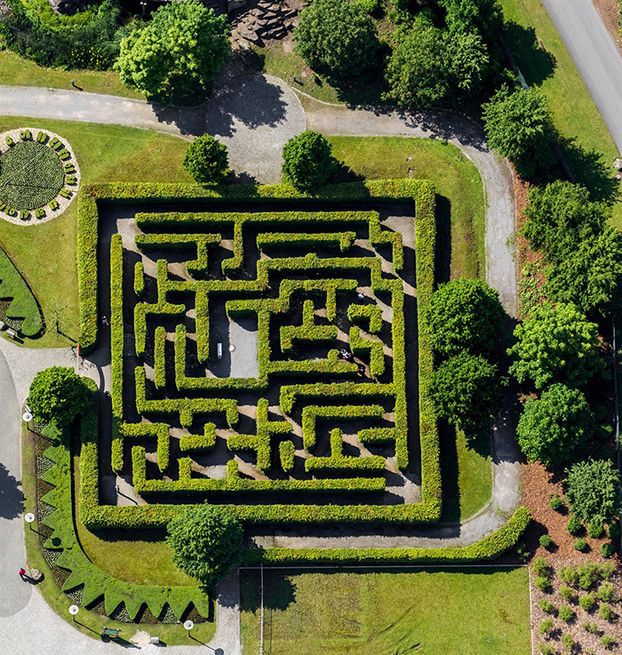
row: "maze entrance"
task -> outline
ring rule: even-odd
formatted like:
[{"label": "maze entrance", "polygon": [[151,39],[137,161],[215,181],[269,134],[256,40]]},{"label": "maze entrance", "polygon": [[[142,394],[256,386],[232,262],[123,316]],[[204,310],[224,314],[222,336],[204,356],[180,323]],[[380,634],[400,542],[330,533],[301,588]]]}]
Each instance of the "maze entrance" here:
[{"label": "maze entrance", "polygon": [[[99,283],[111,292],[101,294],[102,312],[109,311],[113,426],[109,452],[100,448],[100,475],[115,473],[125,496],[140,506],[211,502],[233,506],[242,518],[254,522],[396,520],[416,520],[422,482],[418,374],[418,293],[416,275],[415,203],[412,198],[370,198],[363,201],[325,200],[208,201],[173,211],[161,205],[118,208],[108,216],[104,206],[100,224],[114,227],[111,234],[99,233]],[[101,498],[107,503],[125,504],[118,498]]]}]

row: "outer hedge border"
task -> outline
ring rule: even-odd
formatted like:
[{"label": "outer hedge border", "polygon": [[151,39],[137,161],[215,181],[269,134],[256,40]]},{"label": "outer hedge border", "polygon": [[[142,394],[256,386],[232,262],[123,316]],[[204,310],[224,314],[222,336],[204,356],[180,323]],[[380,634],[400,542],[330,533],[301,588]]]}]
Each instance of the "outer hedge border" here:
[{"label": "outer hedge border", "polygon": [[[420,439],[422,474],[421,502],[409,506],[381,507],[385,511],[381,516],[376,505],[349,506],[350,516],[344,513],[343,506],[322,506],[322,520],[328,522],[369,521],[410,522],[432,522],[440,519],[442,500],[439,440],[434,409],[428,393],[433,362],[429,327],[425,319],[425,308],[433,291],[436,233],[434,188],[429,182],[418,180],[384,180],[326,186],[316,195],[302,194],[289,185],[206,187],[190,185],[116,183],[84,186],[80,194],[78,212],[78,275],[82,350],[87,351],[96,345],[98,324],[97,248],[98,244],[98,203],[193,202],[216,200],[223,202],[251,201],[258,203],[298,200],[346,202],[356,200],[415,201],[416,271],[418,303],[418,336]],[[81,520],[89,528],[163,528],[179,509],[179,505],[155,505],[135,507],[100,506],[98,488],[98,465],[97,444],[91,443],[81,459]],[[257,521],[308,523],[317,522],[315,507],[275,505],[261,507],[260,517],[254,510],[254,506],[235,506],[239,517],[250,524]]]}]

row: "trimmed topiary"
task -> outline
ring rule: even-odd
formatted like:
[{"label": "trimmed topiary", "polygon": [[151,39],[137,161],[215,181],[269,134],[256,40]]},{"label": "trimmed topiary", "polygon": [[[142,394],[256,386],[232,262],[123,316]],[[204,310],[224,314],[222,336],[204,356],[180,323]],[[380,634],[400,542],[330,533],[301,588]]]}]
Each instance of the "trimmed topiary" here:
[{"label": "trimmed topiary", "polygon": [[332,147],[326,138],[319,133],[308,130],[289,140],[285,145],[283,151],[283,175],[285,180],[291,183],[297,190],[312,191],[327,183],[337,168],[337,163],[332,154]]},{"label": "trimmed topiary", "polygon": [[197,182],[204,183],[223,183],[229,173],[229,168],[228,155],[226,146],[209,134],[205,134],[198,137],[188,146],[183,163],[184,167]]}]

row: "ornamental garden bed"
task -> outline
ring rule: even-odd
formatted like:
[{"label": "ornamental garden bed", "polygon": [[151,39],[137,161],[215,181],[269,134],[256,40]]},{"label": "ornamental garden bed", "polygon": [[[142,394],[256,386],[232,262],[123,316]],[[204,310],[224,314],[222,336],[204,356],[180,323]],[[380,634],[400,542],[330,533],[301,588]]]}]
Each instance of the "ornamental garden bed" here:
[{"label": "ornamental garden bed", "polygon": [[64,212],[76,195],[80,179],[80,173],[77,160],[69,144],[60,136],[52,132],[35,128],[19,128],[0,134],[0,216],[6,220],[19,224],[33,224],[47,221]]}]

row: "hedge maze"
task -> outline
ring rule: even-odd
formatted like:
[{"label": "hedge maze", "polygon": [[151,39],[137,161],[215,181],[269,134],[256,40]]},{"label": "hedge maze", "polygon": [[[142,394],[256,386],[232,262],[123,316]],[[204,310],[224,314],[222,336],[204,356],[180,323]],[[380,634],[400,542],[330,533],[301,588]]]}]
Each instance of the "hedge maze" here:
[{"label": "hedge maze", "polygon": [[[431,357],[422,311],[432,291],[434,263],[433,196],[426,185],[404,181],[396,189],[380,184],[340,185],[329,199],[283,198],[282,187],[265,187],[261,199],[208,198],[180,211],[163,211],[159,202],[138,202],[132,219],[119,222],[110,239],[88,239],[80,264],[83,307],[95,304],[83,273],[92,271],[93,254],[99,252],[100,309],[109,312],[112,379],[112,439],[84,445],[81,469],[83,486],[82,519],[91,527],[156,527],[164,525],[180,504],[211,502],[231,505],[246,522],[426,521],[439,519],[440,483],[436,422],[426,393]],[[114,506],[97,490],[98,465],[126,478],[142,501],[138,507]],[[106,210],[93,198],[90,213],[81,208],[81,229],[106,221]],[[83,336],[94,323],[83,313]]]}]

